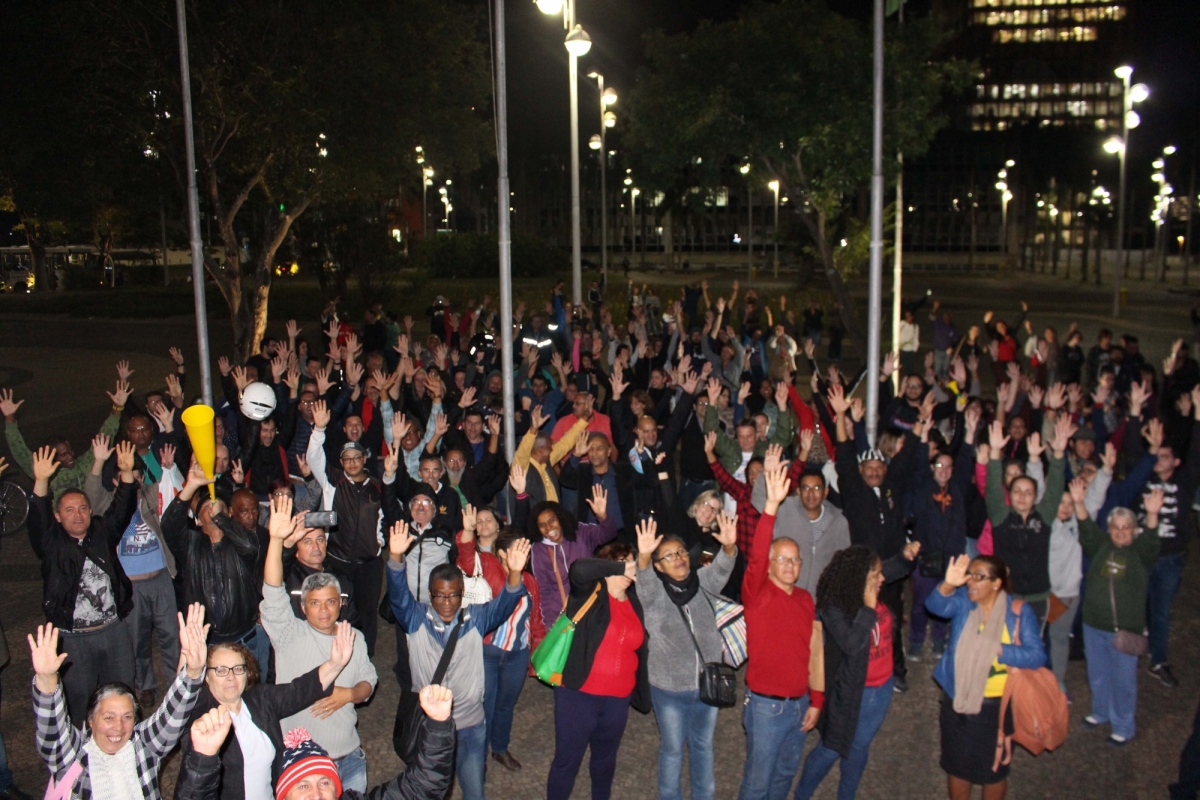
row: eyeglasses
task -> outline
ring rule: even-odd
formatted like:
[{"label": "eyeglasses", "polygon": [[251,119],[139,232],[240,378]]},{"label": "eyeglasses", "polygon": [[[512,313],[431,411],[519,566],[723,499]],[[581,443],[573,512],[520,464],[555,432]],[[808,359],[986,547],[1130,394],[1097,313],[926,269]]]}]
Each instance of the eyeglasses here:
[{"label": "eyeglasses", "polygon": [[344,456],[340,459],[342,463],[361,463],[365,461],[364,457],[360,455],[353,455],[349,456]]},{"label": "eyeglasses", "polygon": [[818,493],[825,490],[824,484],[811,484],[807,485],[802,485],[799,487],[799,491],[804,492]]},{"label": "eyeglasses", "polygon": [[656,561],[670,564],[674,563],[678,560],[689,560],[690,556],[688,552],[683,550],[665,553]]},{"label": "eyeglasses", "polygon": [[413,507],[427,507],[432,508],[433,504],[431,500],[425,499],[418,499],[413,501],[409,504]]},{"label": "eyeglasses", "polygon": [[799,565],[803,562],[800,556],[790,557],[779,556],[771,559],[770,560],[780,565]]},{"label": "eyeglasses", "polygon": [[221,678],[227,677],[231,672],[236,676],[240,677],[245,675],[247,671],[247,666],[243,664],[232,666],[224,666],[208,667],[211,671]]},{"label": "eyeglasses", "polygon": [[701,508],[705,508],[715,513],[718,513],[723,510],[723,506],[718,503],[704,503]]},{"label": "eyeglasses", "polygon": [[435,601],[441,600],[444,601],[459,599],[463,597],[463,592],[455,592],[457,593],[441,594],[432,594],[431,599]]},{"label": "eyeglasses", "polygon": [[986,573],[979,572],[967,573],[967,579],[978,582],[982,582],[996,580],[997,578]]}]

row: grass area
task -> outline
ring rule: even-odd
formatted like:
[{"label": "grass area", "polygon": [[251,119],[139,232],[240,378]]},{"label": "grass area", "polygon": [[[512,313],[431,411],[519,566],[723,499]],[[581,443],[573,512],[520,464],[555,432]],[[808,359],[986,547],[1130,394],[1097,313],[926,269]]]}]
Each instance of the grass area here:
[{"label": "grass area", "polygon": [[[44,293],[0,295],[0,314],[65,315],[78,318],[153,319],[192,315],[194,307],[191,283],[176,279],[171,286],[123,286],[116,289],[84,289]],[[439,279],[433,275],[406,271],[368,300],[383,302],[386,309],[400,317],[411,314],[419,323],[437,295],[444,295],[455,307],[463,307],[467,300],[492,296],[492,308],[499,307],[498,279]],[[273,323],[288,319],[313,320],[334,290],[322,291],[315,279],[299,277],[276,280],[271,288],[269,316]],[[714,294],[728,294],[736,274],[715,272],[682,274],[631,274],[638,286],[646,283],[661,299],[665,310],[668,303],[680,297],[681,286],[708,278]],[[550,295],[550,289],[559,278],[570,284],[569,271],[552,277],[513,279],[514,304],[524,301],[529,312],[542,310]],[[611,271],[606,299],[617,322],[624,322],[628,287],[619,271]],[[831,296],[823,287],[800,291],[793,286],[786,292],[790,306],[799,310],[812,299],[831,309]],[[352,320],[361,319],[365,299],[356,283],[349,284],[339,309]],[[208,317],[216,323],[228,318],[227,307],[218,289],[210,282],[207,289]],[[598,277],[597,273],[584,273],[584,296],[592,281]],[[776,310],[780,292],[772,291],[769,296],[762,293]]]}]

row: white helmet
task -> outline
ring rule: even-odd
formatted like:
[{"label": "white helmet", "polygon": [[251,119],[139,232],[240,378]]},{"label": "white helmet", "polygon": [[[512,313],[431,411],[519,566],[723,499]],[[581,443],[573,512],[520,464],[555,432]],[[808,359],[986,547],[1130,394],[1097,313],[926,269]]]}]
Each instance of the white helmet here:
[{"label": "white helmet", "polygon": [[260,382],[253,382],[246,387],[240,399],[240,411],[248,418],[255,421],[262,421],[271,415],[276,407],[276,395],[270,386]]}]

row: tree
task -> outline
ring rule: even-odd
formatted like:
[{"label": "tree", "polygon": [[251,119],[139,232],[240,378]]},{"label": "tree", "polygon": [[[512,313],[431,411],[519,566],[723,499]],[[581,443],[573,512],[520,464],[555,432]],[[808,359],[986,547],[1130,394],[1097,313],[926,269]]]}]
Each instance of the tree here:
[{"label": "tree", "polygon": [[[871,175],[872,49],[869,27],[833,12],[818,0],[756,1],[745,8],[737,19],[721,23],[704,22],[695,31],[671,36],[652,32],[646,39],[648,62],[629,98],[628,146],[638,183],[664,192],[667,202],[678,202],[696,187],[709,191],[733,181],[734,170],[745,163],[751,168],[745,179],[764,188],[774,178],[791,200],[787,207],[802,220],[841,308],[846,330],[865,349],[866,332],[853,312],[834,251],[835,234],[848,215],[847,202],[867,184]],[[945,94],[966,85],[970,64],[933,58],[940,38],[935,22],[909,20],[901,30],[889,30],[886,51],[885,152],[921,156],[946,117],[937,110]]]}]

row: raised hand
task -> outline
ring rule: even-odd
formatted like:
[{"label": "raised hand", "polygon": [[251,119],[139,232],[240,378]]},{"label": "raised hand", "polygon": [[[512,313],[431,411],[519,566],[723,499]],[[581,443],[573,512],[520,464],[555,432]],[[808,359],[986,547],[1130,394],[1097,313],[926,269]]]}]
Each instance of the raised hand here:
[{"label": "raised hand", "polygon": [[657,521],[652,518],[640,521],[635,527],[638,553],[645,556],[652,556],[664,538],[657,533]]},{"label": "raised hand", "polygon": [[1163,488],[1157,488],[1148,493],[1143,496],[1143,506],[1148,518],[1152,516],[1156,517],[1160,513],[1165,501],[1165,494]]},{"label": "raised hand", "polygon": [[293,502],[291,497],[284,495],[280,497],[272,496],[270,500],[270,514],[268,524],[268,531],[270,538],[275,539],[286,540],[292,533],[295,527],[295,522],[292,514]]},{"label": "raised hand", "polygon": [[463,532],[467,534],[473,534],[476,528],[477,520],[477,509],[469,503],[462,509],[462,518]]},{"label": "raised hand", "polygon": [[26,635],[31,652],[32,664],[39,690],[47,694],[53,692],[58,682],[58,671],[69,654],[58,652],[59,630],[49,623],[37,626],[36,635]]},{"label": "raised hand", "polygon": [[1104,452],[1101,455],[1102,468],[1111,474],[1115,468],[1118,454],[1116,448],[1113,443],[1110,441],[1105,444]]},{"label": "raised hand", "polygon": [[287,369],[287,357],[283,354],[277,354],[271,361],[271,368],[273,383],[279,383]]},{"label": "raised hand", "polygon": [[774,398],[778,407],[781,412],[787,411],[787,408],[790,397],[789,388],[785,382],[781,381],[775,386]]},{"label": "raised hand", "polygon": [[1061,415],[1056,419],[1054,439],[1050,444],[1056,458],[1062,458],[1070,439],[1075,434],[1079,427],[1074,423],[1069,415]]},{"label": "raised hand", "polygon": [[1103,406],[1111,394],[1109,387],[1103,384],[1101,384],[1096,387],[1091,396],[1096,406]]},{"label": "raised hand", "polygon": [[313,376],[317,384],[318,395],[323,396],[333,387],[334,383],[329,377],[330,371],[327,367],[316,370]]},{"label": "raised hand", "polygon": [[576,441],[573,450],[573,455],[577,458],[582,459],[588,455],[589,443],[587,435],[580,435]]},{"label": "raised hand", "polygon": [[404,555],[416,539],[410,534],[407,522],[401,520],[393,524],[389,536],[389,554],[393,560],[402,563]]},{"label": "raised hand", "polygon": [[731,550],[735,549],[737,540],[737,519],[736,515],[730,515],[726,511],[722,511],[717,514],[718,530],[713,533],[713,537],[727,552]]},{"label": "raised hand", "polygon": [[913,541],[906,544],[902,552],[903,558],[908,561],[913,561],[919,553],[921,548],[921,541]]},{"label": "raised hand", "polygon": [[421,689],[419,695],[419,701],[422,709],[431,720],[444,721],[450,718],[453,704],[453,695],[451,690],[445,686],[430,684]]},{"label": "raised hand", "polygon": [[610,384],[612,388],[612,399],[614,402],[620,398],[629,385],[623,378],[623,371],[618,369],[614,369],[610,377]]},{"label": "raised hand", "polygon": [[518,461],[514,460],[511,465],[510,470],[509,483],[516,495],[521,495],[526,493],[526,480],[527,478],[526,471]]},{"label": "raised hand", "polygon": [[1049,389],[1045,396],[1046,407],[1050,410],[1057,411],[1063,407],[1066,403],[1067,391],[1066,387],[1060,382],[1055,382]]},{"label": "raised hand", "polygon": [[112,402],[114,407],[123,408],[132,392],[132,388],[125,380],[117,380],[114,392],[106,392]]},{"label": "raised hand", "polygon": [[970,557],[966,555],[960,555],[952,558],[947,565],[944,581],[947,585],[957,588],[964,585],[967,581],[967,574],[970,564]]},{"label": "raised hand", "polygon": [[721,393],[722,385],[719,379],[715,378],[709,378],[706,387],[709,403],[710,405],[715,406],[719,399]]},{"label": "raised hand", "polygon": [[353,650],[356,633],[349,622],[343,621],[338,623],[330,653],[330,661],[340,669],[347,665],[353,654]]},{"label": "raised hand", "polygon": [[131,441],[124,441],[117,444],[116,448],[117,462],[117,469],[123,473],[132,472],[134,465],[134,459],[136,451],[135,447]]},{"label": "raised hand", "polygon": [[541,406],[538,406],[533,409],[531,413],[531,427],[535,430],[540,429],[545,424],[548,419],[548,417],[543,414]]},{"label": "raised hand", "polygon": [[807,461],[812,449],[813,444],[815,440],[815,429],[810,428],[800,431],[800,449],[798,455],[798,461]]},{"label": "raised hand", "polygon": [[787,497],[790,485],[786,470],[782,465],[774,470],[764,470],[767,495],[767,500],[763,513],[773,515],[783,501]]},{"label": "raised hand", "polygon": [[1025,448],[1028,452],[1030,461],[1042,457],[1042,453],[1046,452],[1046,445],[1042,444],[1042,435],[1035,430],[1034,432],[1025,437]]},{"label": "raised hand", "polygon": [[714,431],[705,434],[704,443],[704,451],[708,461],[715,461],[715,450],[718,434]]},{"label": "raised hand", "polygon": [[48,481],[53,475],[60,465],[55,459],[56,453],[55,449],[48,446],[44,446],[31,454],[33,459],[33,470],[35,481]]},{"label": "raised hand", "polygon": [[136,371],[131,369],[127,360],[121,360],[116,363],[116,368],[119,380],[124,381],[128,381],[129,377]]},{"label": "raised hand", "polygon": [[218,359],[218,366],[222,377],[228,377],[231,372],[231,366],[229,360],[226,356],[220,356]]},{"label": "raised hand", "polygon": [[865,406],[863,398],[859,397],[853,397],[850,402],[850,415],[853,422],[857,423],[862,421],[865,415]]},{"label": "raised hand", "polygon": [[1074,504],[1078,507],[1082,507],[1085,499],[1088,485],[1086,480],[1081,476],[1072,479],[1068,487],[1069,493]]},{"label": "raised hand", "polygon": [[740,383],[737,395],[737,403],[740,405],[744,404],[751,392],[751,383],[748,381],[744,381]]},{"label": "raised hand", "polygon": [[0,389],[0,411],[8,421],[12,421],[15,417],[16,412],[25,400],[14,402],[12,389]]},{"label": "raised hand", "polygon": [[592,510],[598,521],[601,522],[607,517],[608,493],[599,483],[592,486],[592,497],[585,500]]},{"label": "raised hand", "polygon": [[845,389],[839,384],[834,384],[829,387],[828,398],[831,407],[837,415],[844,415],[847,410],[850,406],[850,403],[845,396]]},{"label": "raised hand", "polygon": [[358,386],[364,374],[365,370],[364,366],[355,361],[351,361],[346,365],[345,372],[347,383],[352,386]]},{"label": "raised hand", "polygon": [[227,709],[223,706],[218,705],[200,716],[192,724],[190,731],[190,737],[193,749],[199,754],[207,756],[217,756],[227,737],[232,727],[232,717]]},{"label": "raised hand", "polygon": [[1000,458],[1005,448],[1009,441],[1009,437],[1004,434],[1003,425],[1001,421],[995,420],[989,428],[989,442],[994,458]]},{"label": "raised hand", "polygon": [[[510,580],[515,586],[520,580],[520,574],[528,562],[531,551],[531,542],[523,537],[512,540],[506,553],[506,563],[509,570]],[[516,581],[512,580],[515,575]]]},{"label": "raised hand", "polygon": [[174,405],[181,408],[183,399],[183,391],[178,377],[174,374],[168,374],[165,378],[168,397],[172,400]]},{"label": "raised hand", "polygon": [[156,405],[154,408],[150,409],[150,413],[159,423],[164,433],[169,433],[173,432],[173,410],[164,405]]},{"label": "raised hand", "polygon": [[1043,389],[1039,385],[1035,385],[1030,388],[1028,394],[1032,408],[1040,408],[1045,394]]},{"label": "raised hand", "polygon": [[[233,482],[237,485],[241,485],[244,481],[244,471],[241,459],[234,459],[230,465],[230,476]],[[298,462],[304,457],[298,456]],[[304,466],[307,466],[305,461]]]},{"label": "raised hand", "polygon": [[326,429],[330,422],[331,418],[331,414],[324,400],[317,400],[313,407],[313,420],[314,428],[320,430]]},{"label": "raised hand", "polygon": [[231,371],[231,376],[240,395],[251,382],[248,377],[243,366],[236,366]]},{"label": "raised hand", "polygon": [[99,433],[93,438],[91,446],[95,462],[101,464],[107,461],[114,451],[111,445],[111,439],[103,433]]},{"label": "raised hand", "polygon": [[763,463],[765,470],[772,471],[779,469],[782,463],[783,450],[781,445],[777,444],[772,444],[767,447],[765,453]]},{"label": "raised hand", "polygon": [[202,603],[193,603],[188,606],[186,620],[183,613],[177,613],[181,654],[181,666],[186,665],[188,674],[193,680],[199,678],[205,668],[207,657],[207,636],[211,625],[204,624],[205,608]]}]

